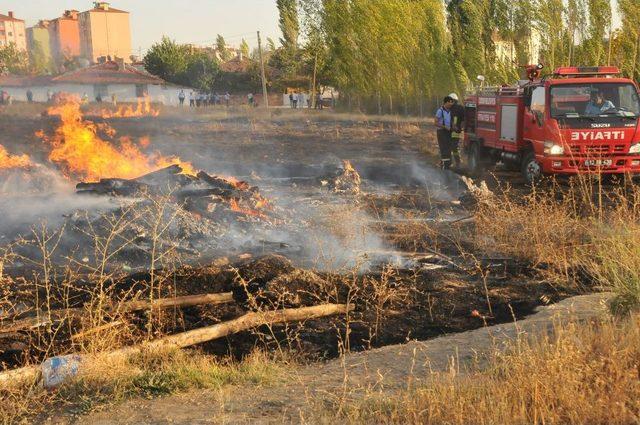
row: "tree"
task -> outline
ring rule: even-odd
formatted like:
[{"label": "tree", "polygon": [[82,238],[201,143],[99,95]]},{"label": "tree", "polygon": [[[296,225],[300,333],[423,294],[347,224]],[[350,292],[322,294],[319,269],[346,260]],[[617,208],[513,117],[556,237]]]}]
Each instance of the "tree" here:
[{"label": "tree", "polygon": [[25,75],[29,73],[29,59],[27,53],[18,49],[14,43],[9,43],[9,44],[0,48],[0,75],[9,74]]},{"label": "tree", "polygon": [[220,55],[220,57],[223,61],[227,61],[231,59],[232,55],[228,48],[227,47],[226,41],[222,35],[218,33],[216,40],[216,48]]},{"label": "tree", "polygon": [[219,73],[219,66],[213,55],[202,49],[197,49],[192,46],[177,43],[164,36],[162,41],[153,45],[144,57],[145,69],[149,72],[171,83],[193,87],[203,90],[211,90]]},{"label": "tree", "polygon": [[493,52],[493,41],[491,37],[491,28],[488,28],[489,12],[487,5],[484,1],[477,1],[471,2],[463,0],[452,0],[447,7],[448,11],[448,25],[451,33],[454,61],[459,62],[466,73],[458,83],[465,84],[469,77],[473,78],[480,74],[487,74],[487,44],[491,44],[489,50]]},{"label": "tree", "polygon": [[584,42],[584,63],[581,65],[598,65],[607,63],[607,52],[605,46],[605,38],[609,37],[609,33],[612,17],[611,6],[609,0],[588,0],[588,6],[589,22],[588,37]]},{"label": "tree", "polygon": [[439,97],[459,87],[456,79],[450,77],[454,74],[454,66],[451,60],[451,41],[446,34],[444,6],[442,0],[388,0],[373,2],[366,0],[324,0],[322,14],[323,39],[326,44],[328,61],[331,65],[326,69],[328,81],[339,88],[342,96],[368,109],[380,112],[393,111],[421,110],[423,105],[420,99]]},{"label": "tree", "polygon": [[568,0],[565,14],[565,18],[567,27],[568,41],[568,52],[567,65],[571,66],[579,62],[578,55],[576,51],[576,42],[585,38],[585,23],[587,19],[586,5],[584,0]]},{"label": "tree", "polygon": [[34,39],[31,48],[29,52],[29,69],[32,74],[42,75],[53,71],[53,65],[50,59],[46,55],[42,46],[40,42]]},{"label": "tree", "polygon": [[640,80],[640,9],[636,0],[618,0],[618,5],[622,26],[616,37],[617,52],[616,56],[616,60],[625,75],[636,80]]},{"label": "tree", "polygon": [[250,48],[246,40],[243,37],[240,48],[241,53],[244,58],[249,58],[250,54]]},{"label": "tree", "polygon": [[298,18],[298,8],[297,0],[277,0],[277,5],[279,12],[279,26],[283,35],[280,40],[282,48],[278,50],[272,61],[274,66],[282,71],[286,76],[291,77],[296,76],[298,69],[298,41],[300,29]]},{"label": "tree", "polygon": [[168,81],[174,81],[187,70],[187,58],[189,54],[189,50],[188,46],[178,44],[167,37],[163,37],[160,43],[154,44],[147,53],[144,58],[145,69],[151,73],[159,77]]},{"label": "tree", "polygon": [[185,71],[177,78],[176,83],[196,88],[203,91],[213,91],[219,72],[219,67],[214,57],[202,50],[196,50],[187,56],[186,63],[187,63]]},{"label": "tree", "polygon": [[299,28],[297,4],[297,0],[277,0],[276,2],[279,13],[279,26],[283,35],[283,36],[280,40],[282,45],[286,50],[293,51],[297,49],[299,33]]},{"label": "tree", "polygon": [[274,40],[270,37],[268,37],[267,40],[267,50],[272,52],[276,51],[276,46]]},{"label": "tree", "polygon": [[542,53],[544,65],[549,69],[553,69],[565,63],[568,56],[568,47],[564,42],[566,33],[564,24],[563,15],[564,5],[562,0],[537,0],[535,5],[537,17],[536,22],[537,29],[542,36]]}]

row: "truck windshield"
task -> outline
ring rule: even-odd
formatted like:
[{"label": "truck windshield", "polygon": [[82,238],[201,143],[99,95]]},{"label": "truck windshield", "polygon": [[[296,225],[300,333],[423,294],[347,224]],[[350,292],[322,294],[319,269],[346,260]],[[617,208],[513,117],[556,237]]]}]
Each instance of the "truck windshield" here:
[{"label": "truck windshield", "polygon": [[551,108],[550,112],[553,118],[566,117],[587,117],[610,116],[635,117],[640,116],[640,103],[637,90],[634,85],[627,83],[604,83],[578,84],[565,84],[552,86],[550,92]]}]

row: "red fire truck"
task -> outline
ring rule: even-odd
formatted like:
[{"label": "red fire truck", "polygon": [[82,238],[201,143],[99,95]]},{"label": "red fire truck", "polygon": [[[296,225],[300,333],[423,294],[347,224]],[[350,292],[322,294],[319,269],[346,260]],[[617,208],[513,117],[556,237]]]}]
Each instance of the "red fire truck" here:
[{"label": "red fire truck", "polygon": [[540,77],[542,65],[527,66],[528,80],[521,81],[516,85],[480,89],[465,99],[465,133],[463,146],[467,154],[470,172],[477,173],[487,166],[502,161],[505,165],[519,169],[530,183],[547,174],[562,174],[567,175],[585,173],[622,174],[640,174],[640,132],[638,126],[640,107],[638,88],[632,80],[619,77],[620,71],[614,67],[571,67],[559,68],[549,77]]}]

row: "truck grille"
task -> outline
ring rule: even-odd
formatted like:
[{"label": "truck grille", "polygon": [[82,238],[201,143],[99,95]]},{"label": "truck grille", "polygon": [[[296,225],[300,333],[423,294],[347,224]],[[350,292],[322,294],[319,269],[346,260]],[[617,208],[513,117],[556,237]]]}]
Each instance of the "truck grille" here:
[{"label": "truck grille", "polygon": [[613,153],[625,153],[625,145],[571,145],[570,150],[571,154],[580,155],[580,154],[593,155],[599,155]]}]

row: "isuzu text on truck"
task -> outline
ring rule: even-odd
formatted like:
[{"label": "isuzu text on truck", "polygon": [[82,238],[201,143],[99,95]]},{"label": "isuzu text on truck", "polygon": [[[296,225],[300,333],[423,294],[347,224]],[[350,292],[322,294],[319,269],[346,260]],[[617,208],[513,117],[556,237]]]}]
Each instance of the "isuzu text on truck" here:
[{"label": "isuzu text on truck", "polygon": [[513,86],[482,88],[465,99],[466,118],[464,144],[470,171],[476,173],[486,166],[500,161],[520,169],[529,183],[546,174],[560,174],[567,175],[585,173],[620,174],[640,174],[640,133],[638,129],[640,106],[637,86],[632,80],[619,77],[620,71],[614,67],[569,67],[557,69],[552,76],[540,78],[541,65],[526,67],[529,78]]}]

